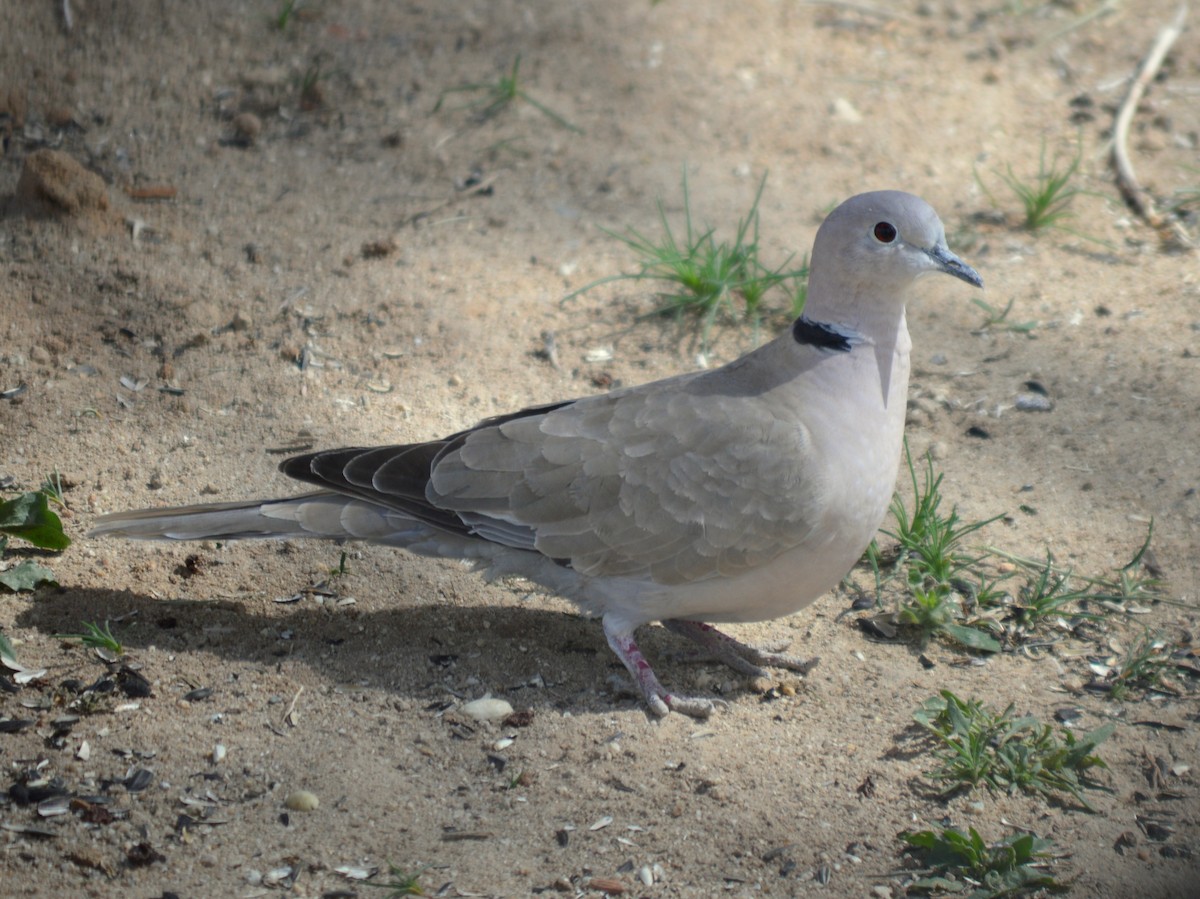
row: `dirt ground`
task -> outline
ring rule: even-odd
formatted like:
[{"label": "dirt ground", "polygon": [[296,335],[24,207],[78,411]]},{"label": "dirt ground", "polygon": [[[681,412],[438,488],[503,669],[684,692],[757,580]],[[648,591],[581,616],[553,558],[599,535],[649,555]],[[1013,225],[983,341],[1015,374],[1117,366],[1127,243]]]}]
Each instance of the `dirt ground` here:
[{"label": "dirt ground", "polygon": [[[26,389],[0,403],[0,473],[12,490],[33,489],[56,468],[70,485],[64,523],[75,544],[48,563],[62,586],[0,599],[0,625],[23,663],[47,674],[0,699],[3,716],[35,723],[0,737],[5,790],[35,769],[79,797],[110,796],[48,817],[12,798],[0,802],[0,877],[7,896],[386,896],[346,874],[397,864],[435,895],[902,896],[909,881],[898,833],[945,824],[975,827],[990,841],[1023,827],[1056,842],[1055,874],[1083,897],[1185,897],[1200,893],[1197,693],[1185,670],[1166,689],[1125,704],[1088,690],[1089,663],[1129,647],[1148,626],[1185,653],[1193,645],[1200,588],[1200,264],[1134,216],[1115,189],[1106,144],[1131,75],[1177,7],[1173,0],[1113,3],[946,0],[876,4],[695,0],[409,2],[310,0],[280,29],[281,0],[185,3],[72,0],[69,30],[59,1],[0,5],[0,123],[8,133],[0,168],[0,390]],[[1007,514],[979,537],[1007,551],[1109,576],[1138,550],[1150,521],[1166,601],[1139,603],[1103,636],[974,659],[948,643],[917,647],[869,638],[845,588],[790,619],[733,629],[748,641],[786,640],[823,661],[796,689],[759,694],[655,626],[641,640],[666,684],[728,700],[711,720],[653,719],[629,693],[597,623],[519,583],[487,585],[463,567],[380,548],[341,548],[321,544],[145,545],[84,537],[94,515],[122,509],[292,493],[275,466],[289,450],[428,439],[523,405],[600,391],[730,359],[762,339],[746,328],[717,327],[706,361],[675,324],[639,317],[655,306],[651,284],[612,283],[564,303],[566,293],[636,264],[604,228],[659,234],[657,200],[678,226],[686,171],[694,218],[730,235],[764,175],[761,251],[775,265],[806,252],[824,212],[853,192],[893,186],[925,196],[946,221],[950,245],[985,277],[984,300],[1033,330],[987,327],[968,287],[942,278],[908,312],[914,343],[910,445],[936,451],[945,496],[967,520]],[[912,710],[942,688],[1053,722],[1056,710],[1079,708],[1079,732],[1116,720],[1093,813],[1026,794],[933,796]],[[1200,44],[1186,29],[1138,111],[1128,143],[1140,179],[1161,202],[1200,186]],[[68,724],[66,681],[91,684],[109,671],[97,656],[53,635],[109,619],[151,695],[115,695]],[[1077,195],[1065,228],[1026,232],[1004,174],[1031,181],[1042,154],[1064,166],[1078,155]],[[520,60],[520,87],[577,131],[521,100],[482,118],[461,85],[494,83]],[[527,713],[503,725],[471,721],[459,706],[488,693]],[[97,176],[54,166],[17,188],[29,156],[48,146]],[[1049,412],[1014,407],[1033,380],[1049,395]],[[284,799],[299,789],[319,798],[316,810],[289,810]]]}]

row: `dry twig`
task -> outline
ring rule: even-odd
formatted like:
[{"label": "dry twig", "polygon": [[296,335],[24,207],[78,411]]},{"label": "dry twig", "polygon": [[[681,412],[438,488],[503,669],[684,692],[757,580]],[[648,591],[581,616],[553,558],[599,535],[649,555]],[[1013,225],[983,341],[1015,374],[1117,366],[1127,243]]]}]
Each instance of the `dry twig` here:
[{"label": "dry twig", "polygon": [[817,6],[825,6],[843,9],[870,17],[897,20],[915,24],[919,20],[907,14],[893,9],[870,5],[863,2],[853,2],[853,0],[805,0],[806,5]]},{"label": "dry twig", "polygon": [[305,688],[301,685],[294,696],[283,718],[283,723],[289,726],[293,727],[297,726],[298,720],[295,713],[297,703]]},{"label": "dry twig", "polygon": [[1161,30],[1150,52],[1144,60],[1130,85],[1128,93],[1118,110],[1114,125],[1112,155],[1117,185],[1129,206],[1152,227],[1159,231],[1168,230],[1184,246],[1192,246],[1191,238],[1177,222],[1169,222],[1155,208],[1153,201],[1138,182],[1130,161],[1126,144],[1131,123],[1144,92],[1157,73],[1171,47],[1180,35],[1188,9],[1186,3],[1181,5],[1173,21]]}]

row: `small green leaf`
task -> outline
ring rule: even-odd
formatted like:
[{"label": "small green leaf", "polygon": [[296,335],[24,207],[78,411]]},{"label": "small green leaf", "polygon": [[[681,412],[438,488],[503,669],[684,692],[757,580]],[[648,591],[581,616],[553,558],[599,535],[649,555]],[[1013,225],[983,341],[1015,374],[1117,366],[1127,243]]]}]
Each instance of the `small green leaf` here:
[{"label": "small green leaf", "polygon": [[51,570],[35,562],[27,560],[7,570],[0,573],[0,585],[11,592],[30,591],[43,584],[57,584],[57,580]]},{"label": "small green leaf", "polygon": [[900,834],[900,838],[913,847],[928,850],[933,848],[937,841],[937,837],[932,831],[927,830],[917,832],[905,831]]},{"label": "small green leaf", "polygon": [[954,623],[944,623],[941,629],[955,640],[971,649],[983,652],[996,653],[1001,652],[1001,645],[995,638],[975,628]]},{"label": "small green leaf", "polygon": [[940,891],[954,893],[961,892],[968,888],[967,884],[945,877],[934,876],[916,879],[908,889],[926,892]]},{"label": "small green leaf", "polygon": [[24,493],[12,500],[0,502],[0,531],[12,535],[43,549],[60,551],[68,547],[71,541],[63,532],[61,520],[49,507],[46,495],[39,493]]},{"label": "small green leaf", "polygon": [[1079,738],[1075,744],[1069,744],[1070,750],[1064,758],[1064,765],[1068,767],[1087,767],[1092,766],[1107,767],[1102,760],[1093,756],[1093,752],[1098,745],[1112,735],[1116,728],[1116,722],[1110,722]]}]

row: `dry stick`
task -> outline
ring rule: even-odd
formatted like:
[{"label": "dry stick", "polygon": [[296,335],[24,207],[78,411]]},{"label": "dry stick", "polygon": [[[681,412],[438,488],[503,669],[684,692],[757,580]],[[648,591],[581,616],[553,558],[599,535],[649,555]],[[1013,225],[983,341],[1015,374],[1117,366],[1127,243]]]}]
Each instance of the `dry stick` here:
[{"label": "dry stick", "polygon": [[1115,13],[1122,0],[1105,0],[1095,8],[1059,29],[1050,34],[1037,44],[1039,49],[1078,29],[1083,27],[1091,22],[1108,15]]},{"label": "dry stick", "polygon": [[817,6],[826,6],[844,9],[864,15],[913,23],[920,20],[907,14],[890,9],[886,9],[850,0],[805,0],[806,5]]},{"label": "dry stick", "polygon": [[305,688],[301,685],[292,700],[283,718],[283,723],[294,728],[297,723],[293,717],[297,703]]},{"label": "dry stick", "polygon": [[1162,29],[1155,43],[1132,82],[1128,94],[1118,110],[1115,121],[1113,136],[1112,159],[1116,174],[1116,183],[1127,203],[1154,229],[1170,228],[1184,247],[1192,245],[1189,236],[1178,223],[1169,223],[1156,210],[1152,200],[1138,182],[1130,162],[1126,145],[1129,129],[1138,105],[1147,87],[1156,75],[1172,45],[1180,35],[1188,10],[1187,4],[1183,3],[1172,23]]}]

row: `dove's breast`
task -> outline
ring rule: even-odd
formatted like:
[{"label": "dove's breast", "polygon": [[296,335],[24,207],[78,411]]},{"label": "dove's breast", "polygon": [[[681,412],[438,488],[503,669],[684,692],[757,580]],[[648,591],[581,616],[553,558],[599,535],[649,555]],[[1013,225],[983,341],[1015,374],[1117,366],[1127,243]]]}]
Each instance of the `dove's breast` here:
[{"label": "dove's breast", "polygon": [[[806,458],[796,464],[803,477],[807,524],[791,543],[758,564],[690,582],[665,584],[641,579],[615,579],[589,584],[578,599],[585,607],[644,621],[678,618],[715,622],[768,620],[798,611],[837,585],[858,560],[883,521],[892,497],[903,438],[909,362],[907,332],[903,331],[890,352],[877,356],[873,346],[864,346],[810,370],[795,416],[805,433]],[[747,526],[746,542],[755,540],[755,526]],[[769,533],[773,523],[763,521],[757,525]]]}]

